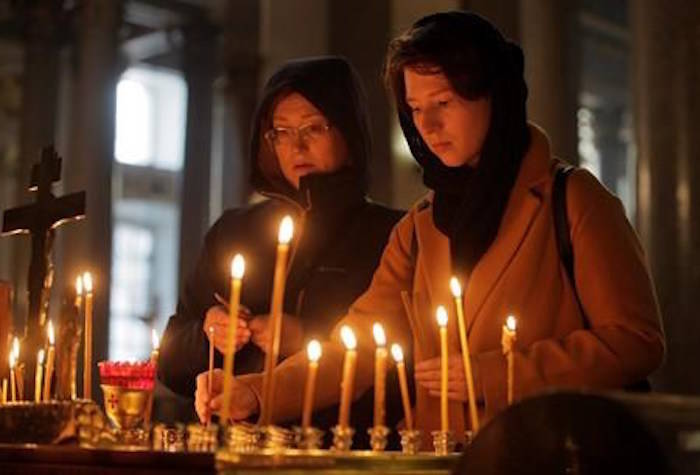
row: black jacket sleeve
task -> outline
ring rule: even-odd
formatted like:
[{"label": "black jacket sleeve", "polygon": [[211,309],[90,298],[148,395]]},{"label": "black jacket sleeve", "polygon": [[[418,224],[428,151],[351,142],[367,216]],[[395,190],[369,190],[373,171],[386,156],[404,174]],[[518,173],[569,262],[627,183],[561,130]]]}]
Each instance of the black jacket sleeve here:
[{"label": "black jacket sleeve", "polygon": [[212,227],[206,235],[203,248],[198,258],[195,269],[187,278],[177,306],[176,313],[169,320],[163,335],[158,366],[158,377],[170,390],[187,397],[193,397],[196,387],[196,376],[208,368],[208,344],[203,325],[207,309],[216,304],[214,293],[218,287],[216,283],[220,273],[216,257],[220,251],[221,240],[227,216],[223,215]]}]

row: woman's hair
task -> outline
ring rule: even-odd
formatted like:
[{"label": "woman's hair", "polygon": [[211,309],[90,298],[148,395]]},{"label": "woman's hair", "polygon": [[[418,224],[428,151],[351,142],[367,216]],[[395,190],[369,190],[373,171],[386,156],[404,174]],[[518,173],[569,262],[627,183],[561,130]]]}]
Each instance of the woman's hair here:
[{"label": "woman's hair", "polygon": [[[524,57],[520,47],[504,38],[500,32],[486,20],[476,14],[464,12],[447,12],[425,16],[389,44],[384,67],[385,84],[392,93],[396,101],[400,122],[412,153],[423,168],[426,185],[435,190],[437,199],[441,189],[455,195],[455,188],[467,191],[460,194],[459,209],[449,213],[449,224],[440,227],[440,202],[434,210],[436,223],[451,239],[451,245],[460,245],[456,251],[458,263],[467,271],[472,268],[494,239],[523,158],[529,145],[529,135],[526,116],[527,87],[524,78]],[[473,170],[457,170],[446,167],[429,149],[416,129],[406,98],[404,71],[408,67],[420,73],[443,73],[456,93],[468,101],[488,97],[491,105],[491,118],[478,163]],[[454,183],[458,176],[462,183]],[[451,207],[457,204],[453,198]]]}]

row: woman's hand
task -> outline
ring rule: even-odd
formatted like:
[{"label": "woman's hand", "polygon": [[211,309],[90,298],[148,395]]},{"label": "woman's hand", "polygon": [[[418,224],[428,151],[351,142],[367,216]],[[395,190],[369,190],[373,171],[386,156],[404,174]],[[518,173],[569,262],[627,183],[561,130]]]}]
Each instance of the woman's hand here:
[{"label": "woman's hand", "polygon": [[[207,371],[198,375],[196,381],[195,404],[195,409],[201,423],[205,423],[213,413],[217,413],[221,410],[223,403],[223,370],[219,369],[215,369],[212,374],[212,392],[210,395],[208,390],[209,380],[209,372]],[[246,419],[253,414],[259,411],[259,404],[253,390],[246,384],[232,378],[232,388],[230,404],[230,417],[233,421]]]},{"label": "woman's hand", "polygon": [[[301,350],[303,346],[303,330],[300,319],[294,315],[285,314],[282,319],[282,323],[280,343],[280,355],[285,357],[295,353]],[[269,315],[256,315],[250,321],[248,327],[251,333],[251,341],[260,348],[263,352],[267,351],[270,337],[268,331]]]},{"label": "woman's hand", "polygon": [[[414,371],[414,376],[417,383],[427,389],[430,395],[436,397],[440,397],[441,385],[441,359],[439,357],[416,363]],[[452,355],[448,357],[448,399],[464,402],[468,402],[467,385],[465,379],[464,367],[461,355]],[[474,381],[475,395],[478,403],[481,393],[481,385],[476,370],[476,366],[472,363],[472,373]]]},{"label": "woman's hand", "polygon": [[[230,318],[226,309],[222,306],[212,306],[207,311],[203,326],[204,333],[209,337],[209,328],[214,327],[214,336],[213,340],[215,348],[221,353],[225,355],[226,347],[226,341]],[[251,333],[248,327],[248,321],[250,318],[250,311],[241,305],[239,313],[237,333],[236,331],[235,346],[237,351],[250,340]]]}]

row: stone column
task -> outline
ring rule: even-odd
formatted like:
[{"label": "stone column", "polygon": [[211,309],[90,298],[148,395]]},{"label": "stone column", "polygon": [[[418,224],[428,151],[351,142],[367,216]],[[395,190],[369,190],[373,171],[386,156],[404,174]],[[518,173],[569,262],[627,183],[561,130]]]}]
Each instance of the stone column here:
[{"label": "stone column", "polygon": [[390,102],[382,83],[381,74],[384,57],[391,27],[391,5],[389,0],[362,0],[353,2],[329,2],[329,53],[346,56],[356,68],[362,80],[367,94],[373,144],[373,153],[370,164],[370,195],[378,201],[389,204],[393,201],[392,166],[390,140]]},{"label": "stone column", "polygon": [[578,163],[576,117],[579,89],[578,77],[580,68],[580,58],[575,37],[577,30],[576,23],[577,1],[562,2],[558,0],[522,0],[520,4],[520,38],[525,56],[525,76],[529,87],[528,110],[529,119],[543,127],[547,132],[551,142],[553,153],[573,163]]},{"label": "stone column", "polygon": [[697,342],[697,304],[694,298],[700,285],[700,162],[698,152],[700,145],[697,122],[700,111],[700,4],[692,0],[680,0],[676,2],[659,2],[645,0],[629,3],[632,33],[633,85],[636,141],[638,153],[638,228],[652,268],[665,325],[668,351],[666,364],[654,380],[663,391],[697,393],[700,389],[700,374],[688,370],[690,362],[700,358]]},{"label": "stone column", "polygon": [[[66,226],[60,230],[62,247],[63,264],[58,270],[58,290],[62,291],[64,285],[71,285],[80,270],[89,270],[93,275],[95,290],[93,353],[94,363],[107,358],[109,322],[109,303],[111,272],[112,240],[112,169],[114,146],[116,100],[116,87],[120,70],[118,55],[118,33],[122,16],[122,1],[85,0],[81,5],[79,21],[79,32],[74,50],[75,59],[72,114],[71,120],[70,149],[64,158],[64,185],[67,190],[75,191],[84,189],[87,193],[86,218],[82,223]],[[102,400],[97,370],[93,367],[93,399]]]},{"label": "stone column", "polygon": [[193,268],[205,233],[209,223],[210,177],[212,129],[212,97],[215,74],[216,34],[215,29],[202,18],[183,28],[184,39],[183,50],[183,70],[188,89],[187,96],[187,112],[180,226],[180,248],[179,271],[180,280],[186,277]]}]

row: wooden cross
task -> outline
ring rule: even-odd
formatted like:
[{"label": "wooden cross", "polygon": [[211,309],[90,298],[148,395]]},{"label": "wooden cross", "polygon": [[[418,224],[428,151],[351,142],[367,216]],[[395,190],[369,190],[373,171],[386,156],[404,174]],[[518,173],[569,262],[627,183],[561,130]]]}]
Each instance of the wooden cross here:
[{"label": "wooden cross", "polygon": [[[52,277],[51,250],[55,228],[67,222],[85,217],[86,192],[79,192],[56,198],[51,191],[52,184],[60,180],[61,174],[61,159],[51,145],[42,150],[41,161],[33,166],[29,190],[36,193],[36,203],[4,211],[2,235],[25,233],[31,234],[31,258],[28,278],[29,310],[25,324],[26,342],[29,346],[27,354],[33,354],[44,344],[45,336],[43,330],[46,320]],[[34,375],[35,358],[26,358],[33,370],[27,373]],[[33,388],[33,376],[28,378],[29,387]],[[32,389],[28,394],[34,394]]]}]

